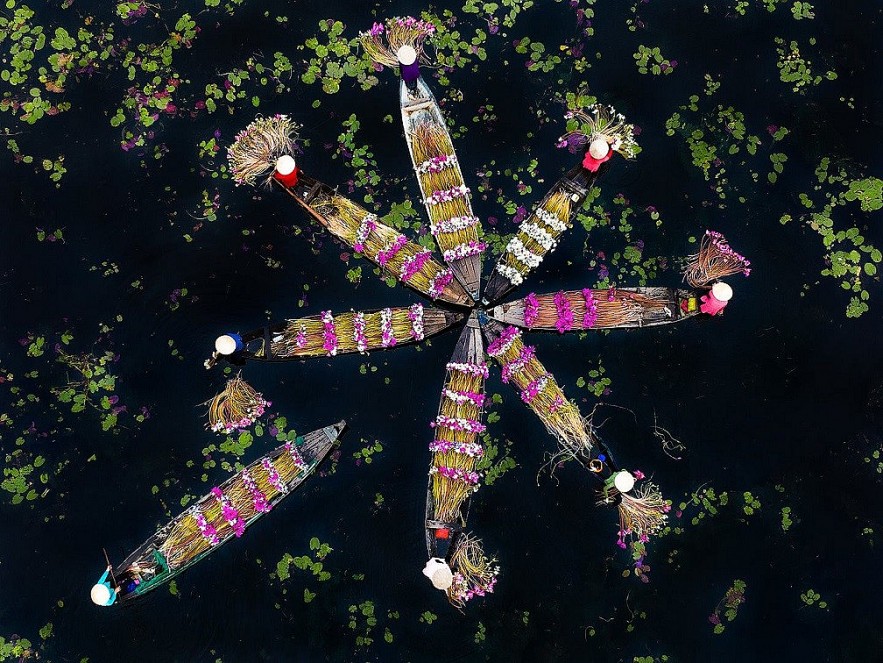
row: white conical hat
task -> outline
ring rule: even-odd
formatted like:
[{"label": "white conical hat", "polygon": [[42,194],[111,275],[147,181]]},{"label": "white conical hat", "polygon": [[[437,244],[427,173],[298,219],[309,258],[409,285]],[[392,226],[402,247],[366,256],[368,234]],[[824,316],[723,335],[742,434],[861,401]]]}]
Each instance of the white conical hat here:
[{"label": "white conical hat", "polygon": [[715,299],[722,302],[728,302],[733,297],[733,289],[727,283],[721,282],[717,282],[712,285],[711,292]]},{"label": "white conical hat", "polygon": [[229,355],[234,353],[237,348],[237,342],[231,335],[222,335],[216,339],[215,348],[220,355]]},{"label": "white conical hat", "polygon": [[593,139],[589,147],[589,152],[592,157],[596,159],[601,159],[607,156],[610,150],[610,146],[606,139],[602,137],[598,137]]},{"label": "white conical hat", "polygon": [[635,477],[629,472],[625,470],[618,472],[614,478],[614,487],[621,493],[627,493],[632,490],[635,484]]},{"label": "white conical hat", "polygon": [[90,593],[91,600],[97,605],[102,606],[106,606],[111,596],[111,591],[108,586],[102,583],[98,583],[93,586]]},{"label": "white conical hat", "polygon": [[453,583],[453,575],[451,570],[445,561],[439,558],[431,558],[427,563],[422,572],[426,577],[430,579],[435,588],[444,591],[450,588]]},{"label": "white conical hat", "polygon": [[294,158],[290,155],[281,155],[276,162],[276,171],[281,175],[290,175],[296,169],[296,163]]},{"label": "white conical hat", "polygon": [[414,64],[417,59],[417,52],[411,45],[402,45],[396,53],[399,63],[406,66]]}]

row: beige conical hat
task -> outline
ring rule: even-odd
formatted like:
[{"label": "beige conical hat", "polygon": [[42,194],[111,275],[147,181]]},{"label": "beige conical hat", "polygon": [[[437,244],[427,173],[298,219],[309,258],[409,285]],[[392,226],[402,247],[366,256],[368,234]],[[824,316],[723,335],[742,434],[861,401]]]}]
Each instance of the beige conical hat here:
[{"label": "beige conical hat", "polygon": [[96,605],[105,606],[111,597],[111,591],[108,586],[102,583],[98,583],[93,586],[90,593],[90,598]]},{"label": "beige conical hat", "polygon": [[231,335],[222,335],[216,339],[215,348],[218,353],[225,356],[235,353],[237,344],[236,341]]},{"label": "beige conical hat", "polygon": [[444,591],[450,588],[453,583],[453,575],[451,570],[445,561],[439,558],[431,558],[427,563],[422,572],[426,577],[430,579],[435,588]]},{"label": "beige conical hat", "polygon": [[606,139],[602,137],[598,137],[593,139],[589,147],[589,152],[592,157],[596,159],[601,159],[607,156],[610,150],[610,146]]},{"label": "beige conical hat", "polygon": [[276,162],[276,170],[281,176],[289,175],[296,169],[296,163],[294,158],[290,155],[281,155]]},{"label": "beige conical hat", "polygon": [[396,54],[400,64],[407,66],[415,63],[417,59],[417,52],[412,46],[406,45],[402,45],[398,50]]},{"label": "beige conical hat", "polygon": [[723,282],[715,282],[711,290],[715,299],[722,302],[726,302],[730,301],[733,295],[733,290],[731,286]]},{"label": "beige conical hat", "polygon": [[629,472],[625,470],[618,472],[614,478],[614,485],[620,493],[627,493],[632,490],[635,484],[635,477]]}]

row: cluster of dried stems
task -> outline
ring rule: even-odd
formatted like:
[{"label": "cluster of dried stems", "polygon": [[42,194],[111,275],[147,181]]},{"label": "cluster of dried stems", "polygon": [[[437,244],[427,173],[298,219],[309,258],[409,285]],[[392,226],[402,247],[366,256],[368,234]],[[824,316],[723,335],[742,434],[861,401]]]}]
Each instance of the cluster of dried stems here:
[{"label": "cluster of dried stems", "polygon": [[[434,507],[434,519],[443,522],[455,522],[459,519],[461,505],[476,488],[471,484],[434,473],[431,478]],[[449,417],[461,419],[480,420],[482,408],[470,401],[459,403],[443,396],[441,403],[439,414]],[[446,389],[459,392],[483,393],[484,380],[482,376],[467,375],[458,371],[449,370],[445,385]],[[474,471],[478,458],[453,451],[446,452],[434,452],[432,460],[433,467],[441,466],[459,469],[465,472]],[[475,443],[478,439],[478,434],[474,432],[454,430],[443,426],[436,426],[435,431],[435,440],[463,443]]]},{"label": "cluster of dried stems", "polygon": [[[447,130],[433,121],[423,121],[412,130],[412,141],[415,166],[438,157],[451,157],[455,155],[454,148]],[[423,196],[426,198],[439,191],[446,191],[465,185],[459,165],[455,164],[435,172],[418,172],[418,179]],[[436,227],[452,219],[473,216],[469,195],[455,196],[451,200],[425,206],[431,222]],[[471,241],[478,241],[480,227],[476,224],[451,232],[436,232],[436,238],[441,250],[446,251]]]},{"label": "cluster of dried stems", "polygon": [[[668,299],[654,298],[638,292],[616,291],[612,300],[607,300],[610,293],[607,289],[594,289],[593,294],[597,316],[592,327],[597,328],[617,327],[641,322],[648,311],[665,308]],[[556,294],[535,295],[537,302],[537,318],[530,328],[555,329],[558,318],[558,314],[554,299]],[[562,293],[569,303],[574,316],[573,329],[579,330],[584,328],[586,309],[586,298],[582,291],[566,291]]]},{"label": "cluster of dried stems", "polygon": [[233,144],[228,149],[228,156],[232,177],[237,184],[256,185],[261,178],[269,185],[272,181],[275,165],[280,156],[292,154],[299,126],[285,115],[278,115],[270,118],[259,117],[238,134]]},{"label": "cluster of dried stems", "polygon": [[[173,523],[170,533],[161,547],[161,551],[172,569],[178,568],[213,546],[201,532],[192,508],[178,516]],[[242,519],[247,522],[257,514],[251,492],[246,488],[240,473],[220,486]],[[195,506],[215,529],[221,540],[232,535],[233,529],[223,516],[221,506],[214,496],[206,495]],[[299,468],[287,450],[282,445],[267,456],[284,484],[289,486],[303,470]],[[269,473],[262,465],[263,458],[246,467],[254,482],[270,504],[281,494],[269,480]]]},{"label": "cluster of dried stems", "polygon": [[[535,211],[521,224],[516,235],[526,249],[535,255],[543,257],[552,249],[547,249],[527,233],[524,229],[525,224],[533,224],[544,230],[557,241],[564,231],[554,227],[543,221]],[[562,223],[570,227],[571,200],[569,194],[564,190],[558,190],[550,193],[540,204],[538,209],[553,215]],[[515,253],[507,248],[501,257],[499,263],[518,271],[522,276],[526,276],[533,268],[516,257]]]},{"label": "cluster of dried stems", "polygon": [[[369,212],[346,197],[336,194],[324,196],[313,202],[312,206],[327,222],[326,228],[339,239],[352,248],[356,242],[357,234],[364,219],[369,216]],[[364,243],[364,256],[378,265],[378,254],[391,245],[399,235],[397,231],[374,218],[375,227],[368,235]],[[434,257],[430,257],[425,263],[422,268],[407,280],[408,285],[429,296],[432,282],[445,268]],[[421,246],[412,241],[408,240],[396,254],[383,268],[401,280],[401,270],[405,261],[424,250]],[[455,297],[449,285],[442,294],[447,297]]]},{"label": "cluster of dried stems", "polygon": [[[511,381],[523,392],[538,379],[545,378],[545,385],[528,404],[544,424],[546,428],[566,451],[575,455],[579,454],[589,457],[594,444],[594,439],[590,422],[584,419],[576,406],[566,398],[563,391],[554,378],[533,355],[521,369],[512,373]],[[503,368],[517,359],[525,347],[519,335],[513,339],[506,351],[494,357]]]}]

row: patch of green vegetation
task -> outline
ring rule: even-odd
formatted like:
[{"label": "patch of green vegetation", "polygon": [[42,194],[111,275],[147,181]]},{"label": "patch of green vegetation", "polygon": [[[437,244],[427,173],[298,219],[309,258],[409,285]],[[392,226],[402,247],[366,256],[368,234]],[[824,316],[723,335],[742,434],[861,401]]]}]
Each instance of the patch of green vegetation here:
[{"label": "patch of green vegetation", "polygon": [[424,623],[430,625],[437,620],[438,616],[434,613],[430,611],[424,611],[421,615],[419,619],[420,623]]},{"label": "patch of green vegetation", "polygon": [[[858,225],[846,226],[842,224],[835,225],[835,217],[842,217],[847,213],[839,209],[857,201],[861,212],[874,212],[883,208],[883,180],[875,177],[864,177],[851,173],[847,163],[833,166],[829,157],[823,157],[815,171],[817,181],[811,193],[800,193],[798,197],[803,210],[795,217],[819,235],[826,250],[824,257],[826,265],[822,270],[821,274],[838,280],[843,289],[853,293],[845,312],[848,317],[858,317],[869,310],[868,302],[870,298],[869,283],[879,281],[877,273],[883,254],[876,246],[867,240]],[[786,213],[779,219],[783,225],[795,218]]]},{"label": "patch of green vegetation", "polygon": [[[318,582],[328,582],[332,577],[331,572],[326,569],[324,562],[326,558],[334,549],[328,544],[322,542],[316,537],[312,537],[309,542],[310,554],[293,557],[290,553],[285,553],[277,563],[275,573],[270,574],[271,578],[276,578],[281,584],[290,579],[292,564],[297,570],[309,572],[314,580]],[[317,597],[316,593],[305,587],[303,593],[304,603],[310,603]],[[283,587],[282,594],[287,594],[287,588]]]},{"label": "patch of green vegetation", "polygon": [[16,636],[12,636],[8,641],[4,638],[0,636],[0,662],[25,660],[33,657],[35,652],[32,648],[32,643],[27,639]]},{"label": "patch of green vegetation", "polygon": [[[793,92],[804,94],[807,88],[817,86],[825,80],[834,80],[838,77],[835,71],[829,70],[821,74],[813,74],[813,62],[802,55],[797,40],[791,40],[786,43],[785,39],[776,36],[775,40],[778,59],[777,64],[781,81],[790,85]],[[815,38],[809,38],[809,46],[815,46],[816,42]]]},{"label": "patch of green vegetation", "polygon": [[751,492],[745,491],[743,494],[743,511],[745,515],[750,516],[761,509],[761,503]]},{"label": "patch of green vegetation", "polygon": [[662,56],[659,47],[648,47],[640,44],[637,51],[633,55],[639,74],[666,75],[673,73],[678,64],[677,61],[671,61]]},{"label": "patch of green vegetation", "polygon": [[[725,631],[724,618],[728,624],[732,622],[736,619],[740,605],[745,602],[745,591],[747,587],[745,581],[736,579],[728,590],[709,617],[709,621],[713,624],[713,633],[720,634]],[[720,617],[723,613],[723,619]]]},{"label": "patch of green vegetation", "polygon": [[612,381],[606,374],[606,370],[599,356],[597,363],[597,367],[593,367],[593,362],[589,362],[590,367],[586,377],[580,376],[576,382],[577,387],[581,388],[585,388],[596,397],[599,398],[610,393],[610,388]]},{"label": "patch of green vegetation", "polygon": [[812,589],[807,589],[806,591],[800,594],[800,598],[804,605],[808,607],[814,605],[820,609],[827,609],[828,605],[826,601],[822,600],[821,595]]},{"label": "patch of green vegetation", "polygon": [[382,443],[378,440],[372,442],[363,438],[361,440],[363,446],[359,451],[353,452],[353,458],[356,459],[356,464],[358,465],[362,463],[369,464],[373,463],[373,456],[382,452],[384,448]]},{"label": "patch of green vegetation", "polygon": [[333,94],[339,91],[341,83],[345,77],[352,79],[364,90],[368,90],[378,84],[379,80],[367,55],[361,50],[357,36],[347,38],[343,36],[345,25],[340,21],[329,19],[318,22],[319,33],[298,46],[298,50],[307,51],[306,70],[301,76],[301,81],[308,85],[320,83],[325,94]]},{"label": "patch of green vegetation", "polygon": [[865,463],[870,464],[871,466],[877,474],[883,474],[883,454],[881,454],[882,449],[876,449],[863,459]]},{"label": "patch of green vegetation", "polygon": [[556,54],[546,52],[546,46],[542,43],[537,41],[533,41],[528,37],[523,37],[515,43],[515,52],[519,54],[529,56],[525,64],[529,72],[535,72],[540,71],[546,73],[551,72],[557,65],[561,64],[562,60],[560,56]]},{"label": "patch of green vegetation", "polygon": [[[721,84],[706,73],[704,94],[691,96],[686,104],[666,120],[665,127],[667,136],[680,136],[688,150],[692,163],[709,183],[719,199],[718,206],[723,208],[730,194],[736,194],[737,200],[744,204],[747,199],[743,192],[757,187],[762,169],[764,144],[769,148],[781,141],[790,133],[787,128],[771,125],[767,127],[769,142],[749,130],[744,113],[728,105],[713,103]],[[774,185],[783,171],[787,157],[784,153],[778,152],[768,156],[773,168],[767,175],[768,182]]]},{"label": "patch of green vegetation", "polygon": [[783,531],[787,532],[793,524],[793,521],[791,517],[792,513],[791,508],[786,506],[781,508],[781,526]]}]

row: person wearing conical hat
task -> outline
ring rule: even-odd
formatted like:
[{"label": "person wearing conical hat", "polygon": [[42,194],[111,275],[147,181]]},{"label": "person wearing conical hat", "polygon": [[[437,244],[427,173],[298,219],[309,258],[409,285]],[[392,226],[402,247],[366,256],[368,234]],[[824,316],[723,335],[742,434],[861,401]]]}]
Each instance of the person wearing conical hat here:
[{"label": "person wearing conical hat", "polygon": [[275,165],[275,169],[273,177],[283,185],[288,188],[295,186],[299,180],[300,169],[298,167],[294,158],[288,154],[284,154],[278,158]]},{"label": "person wearing conical hat", "polygon": [[453,574],[447,563],[442,558],[430,558],[422,572],[432,583],[435,588],[444,591],[448,590],[453,585]]},{"label": "person wearing conical hat", "polygon": [[612,157],[614,151],[620,148],[619,139],[612,139],[602,134],[599,134],[593,137],[585,154],[582,164],[583,167],[591,172],[597,172],[601,165]]},{"label": "person wearing conical hat", "polygon": [[712,285],[710,291],[706,294],[701,296],[700,300],[702,303],[700,307],[701,312],[711,316],[717,315],[721,313],[733,296],[733,288],[724,282],[718,281]]},{"label": "person wearing conical hat", "polygon": [[110,606],[116,601],[120,588],[115,586],[108,578],[112,567],[108,565],[104,573],[96,584],[92,588],[90,594],[91,599],[96,605],[103,606]]}]

